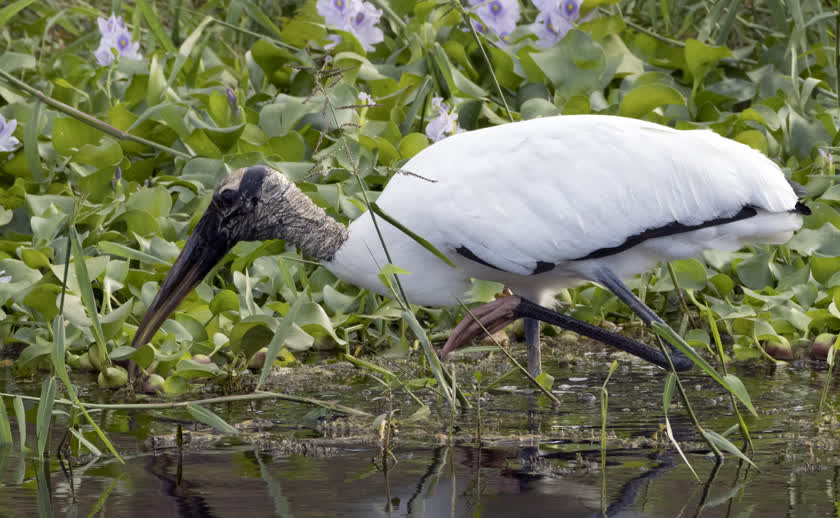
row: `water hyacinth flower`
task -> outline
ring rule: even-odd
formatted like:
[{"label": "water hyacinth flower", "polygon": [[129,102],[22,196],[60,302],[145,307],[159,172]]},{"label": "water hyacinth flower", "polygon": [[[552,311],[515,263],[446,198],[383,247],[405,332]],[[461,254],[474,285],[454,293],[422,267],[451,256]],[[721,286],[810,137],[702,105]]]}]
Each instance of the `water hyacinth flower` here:
[{"label": "water hyacinth flower", "polygon": [[342,36],[335,34],[327,35],[327,39],[332,43],[325,45],[324,49],[328,51],[333,49],[339,45],[343,40]]},{"label": "water hyacinth flower", "polygon": [[534,5],[540,10],[536,18],[535,23],[531,25],[531,29],[538,37],[537,45],[544,48],[552,46],[564,38],[567,33],[574,27],[574,23],[579,17],[582,0],[533,0]]},{"label": "water hyacinth flower", "polygon": [[111,49],[116,49],[119,56],[122,56],[133,59],[141,59],[139,52],[139,42],[133,42],[131,33],[127,28],[121,17],[112,14],[110,18],[106,20],[101,17],[97,19],[101,37],[99,46],[94,53],[97,62],[102,66],[106,66],[112,64],[114,60],[114,56]]},{"label": "water hyacinth flower", "polygon": [[356,37],[366,51],[370,51],[374,50],[373,45],[384,40],[384,32],[376,25],[384,12],[368,2],[356,2],[350,20],[350,30]]},{"label": "water hyacinth flower", "polygon": [[486,33],[488,29],[497,35],[503,37],[511,33],[515,28],[520,16],[520,6],[518,0],[469,0],[470,6],[475,6],[473,10],[481,19],[483,23],[472,22],[477,31],[481,33]]},{"label": "water hyacinth flower", "polygon": [[365,50],[370,51],[374,50],[374,45],[384,40],[384,33],[377,25],[382,15],[383,11],[366,1],[360,0],[318,0],[316,6],[320,15],[324,16],[326,23],[334,26],[341,30],[353,33]]},{"label": "water hyacinth flower", "polygon": [[319,14],[324,17],[326,23],[344,30],[350,17],[350,5],[353,0],[318,0],[316,6]]},{"label": "water hyacinth flower", "polygon": [[235,91],[231,88],[227,87],[225,91],[226,95],[232,115],[234,116],[238,115],[239,111],[238,102]]},{"label": "water hyacinth flower", "polygon": [[818,148],[819,153],[823,159],[829,166],[833,165],[833,156],[824,149],[822,148]]},{"label": "water hyacinth flower", "polygon": [[14,119],[7,120],[0,114],[0,152],[6,152],[13,151],[21,142],[13,136],[13,134],[17,126],[17,121]]},{"label": "water hyacinth flower", "polygon": [[442,102],[442,97],[434,97],[432,100],[432,107],[437,110],[438,116],[431,120],[427,125],[425,129],[425,134],[433,143],[455,134],[465,132],[457,123],[458,114],[450,111],[449,105]]},{"label": "water hyacinth flower", "polygon": [[368,105],[374,105],[375,103],[372,99],[371,95],[369,93],[363,92],[359,92],[358,97],[358,98],[361,102],[361,104]]}]

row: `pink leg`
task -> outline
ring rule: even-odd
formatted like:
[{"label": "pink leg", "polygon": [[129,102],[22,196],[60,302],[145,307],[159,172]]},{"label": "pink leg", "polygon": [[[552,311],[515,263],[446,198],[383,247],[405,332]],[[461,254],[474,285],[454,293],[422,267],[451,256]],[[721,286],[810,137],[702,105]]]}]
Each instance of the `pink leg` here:
[{"label": "pink leg", "polygon": [[[514,314],[514,309],[521,303],[521,298],[517,296],[505,296],[472,310],[473,314],[489,332],[493,333],[505,327],[521,317]],[[481,327],[470,315],[466,315],[452,331],[441,353],[441,358],[445,359],[451,352],[467,345],[479,336],[483,336],[484,332]]]}]

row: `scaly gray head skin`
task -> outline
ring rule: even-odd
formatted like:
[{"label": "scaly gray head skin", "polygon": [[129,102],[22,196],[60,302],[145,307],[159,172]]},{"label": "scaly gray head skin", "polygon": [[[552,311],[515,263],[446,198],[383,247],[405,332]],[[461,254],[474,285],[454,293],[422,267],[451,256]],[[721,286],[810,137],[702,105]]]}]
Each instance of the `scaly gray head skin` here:
[{"label": "scaly gray head skin", "polygon": [[[273,239],[283,239],[319,260],[331,260],[337,250],[347,238],[347,228],[331,218],[282,174],[267,167],[255,166],[235,171],[223,180],[214,192],[212,200],[174,264],[146,313],[132,342],[133,348],[146,344],[176,307],[237,242]],[[132,363],[132,374],[136,374],[136,368]]]}]

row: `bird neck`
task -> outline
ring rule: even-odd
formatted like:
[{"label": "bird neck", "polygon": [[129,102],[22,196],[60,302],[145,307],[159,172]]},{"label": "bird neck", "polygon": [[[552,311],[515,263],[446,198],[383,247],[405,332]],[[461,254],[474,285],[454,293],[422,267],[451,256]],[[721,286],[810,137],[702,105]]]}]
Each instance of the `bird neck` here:
[{"label": "bird neck", "polygon": [[348,238],[349,234],[346,226],[330,217],[322,208],[318,206],[295,185],[289,181],[287,188],[276,194],[283,198],[282,203],[273,203],[269,202],[270,206],[279,207],[272,212],[272,218],[275,222],[269,222],[268,229],[281,229],[281,235],[270,236],[283,239],[299,248],[303,252],[321,261],[331,261],[339,248]]}]

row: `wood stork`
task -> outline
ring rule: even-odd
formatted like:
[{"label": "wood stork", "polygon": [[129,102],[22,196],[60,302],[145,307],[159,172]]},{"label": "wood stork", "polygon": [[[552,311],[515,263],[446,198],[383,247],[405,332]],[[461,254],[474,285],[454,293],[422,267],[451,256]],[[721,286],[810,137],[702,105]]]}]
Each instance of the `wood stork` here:
[{"label": "wood stork", "polygon": [[[525,318],[529,371],[535,375],[540,371],[539,320],[566,328],[617,347],[666,368],[668,363],[661,351],[548,309],[559,289],[594,280],[613,292],[648,324],[661,320],[620,281],[643,271],[660,261],[689,258],[706,249],[736,250],[748,243],[785,243],[810,211],[798,201],[799,186],[787,180],[778,166],[757,151],[707,130],[680,131],[645,121],[611,116],[584,115],[543,118],[461,133],[442,140],[418,153],[392,178],[376,203],[388,214],[443,252],[458,266],[453,269],[394,226],[377,220],[394,264],[413,273],[400,277],[408,300],[415,305],[452,306],[471,286],[471,278],[501,282],[516,294],[490,303],[473,312],[489,330],[498,330],[518,318]],[[283,239],[318,260],[341,279],[387,296],[377,274],[388,261],[369,212],[347,227],[329,217],[281,173],[259,165],[236,171],[220,182],[209,205],[147,311],[132,343],[136,347],[147,342],[177,305],[239,240]],[[467,317],[454,330],[443,350],[444,356],[480,334],[480,327]],[[693,362],[672,348],[676,369],[690,369]]]}]

